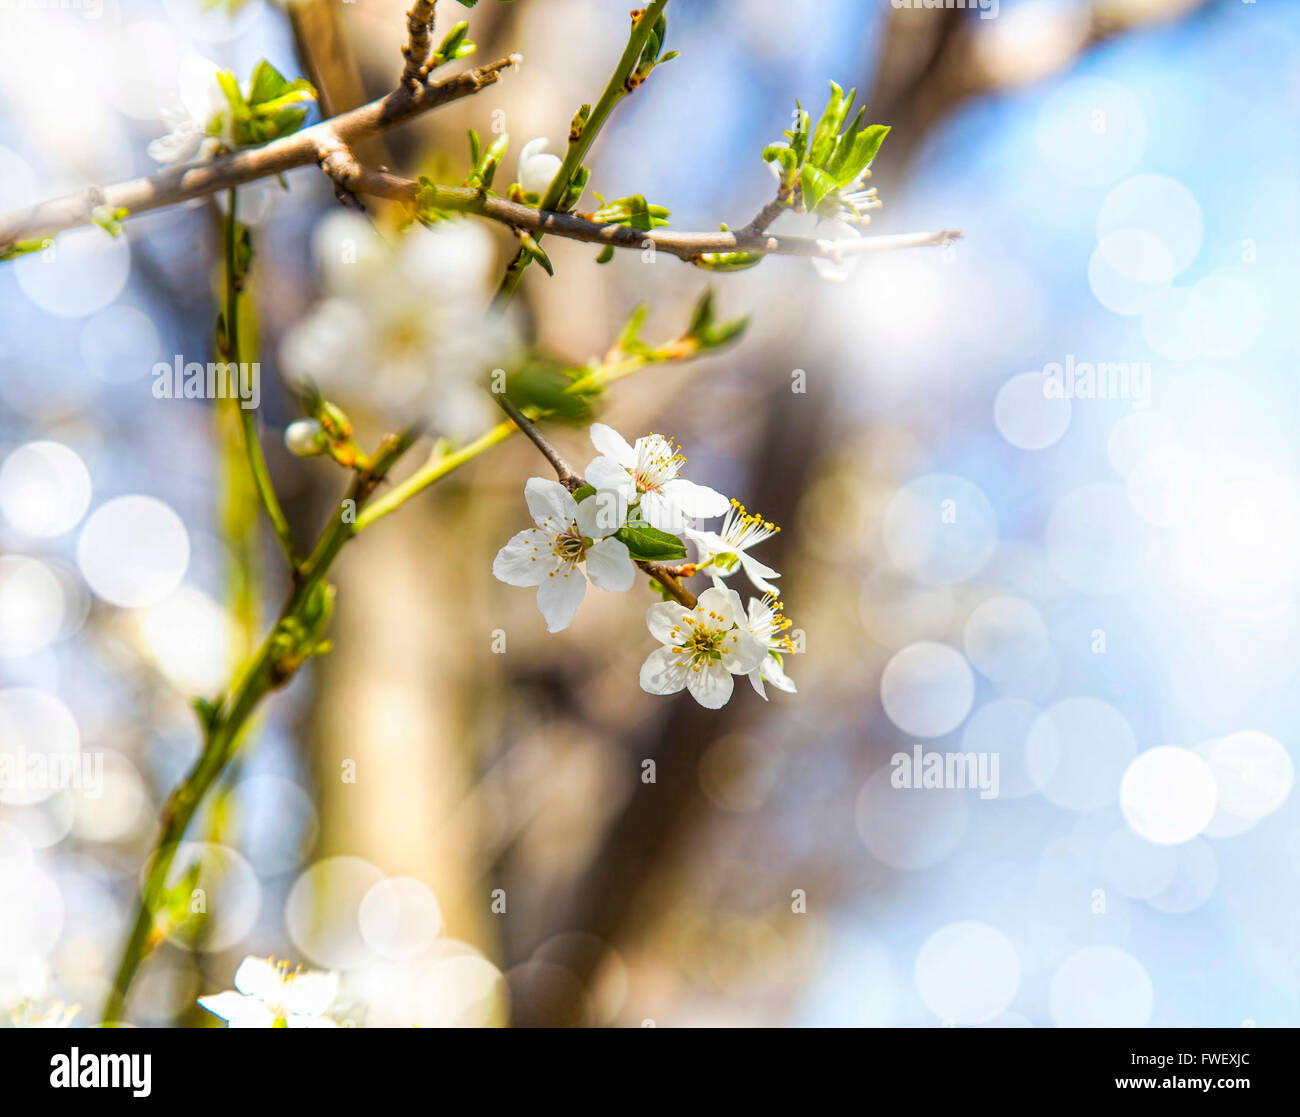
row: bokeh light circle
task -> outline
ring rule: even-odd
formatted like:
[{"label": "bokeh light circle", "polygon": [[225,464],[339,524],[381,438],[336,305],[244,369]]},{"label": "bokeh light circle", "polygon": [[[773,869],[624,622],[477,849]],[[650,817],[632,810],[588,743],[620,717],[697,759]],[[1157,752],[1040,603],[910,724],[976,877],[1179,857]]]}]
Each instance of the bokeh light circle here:
[{"label": "bokeh light circle", "polygon": [[89,507],[92,487],[89,473],[80,457],[69,447],[55,441],[34,441],[19,447],[9,454],[0,468],[0,509],[9,523],[25,535],[42,538],[54,537],[70,530],[79,523]]},{"label": "bokeh light circle", "polygon": [[974,677],[964,657],[948,645],[922,640],[902,649],[891,658],[882,674],[880,688],[882,705],[889,719],[907,734],[924,738],[940,737],[957,728],[970,712],[974,697]]},{"label": "bokeh light circle", "polygon": [[66,610],[62,583],[49,566],[37,559],[19,555],[0,555],[0,659],[20,658],[42,649],[58,638],[64,626]]},{"label": "bokeh light circle", "polygon": [[1049,989],[1049,1009],[1052,1020],[1058,1027],[1141,1027],[1147,1024],[1153,1011],[1154,991],[1149,975],[1139,961],[1126,951],[1110,946],[1088,946],[1070,955],[1053,974]]},{"label": "bokeh light circle", "polygon": [[363,901],[372,888],[386,878],[372,863],[356,857],[336,856],[317,861],[298,877],[289,892],[285,905],[285,924],[290,938],[302,956],[319,967],[336,970],[353,970],[376,957],[361,930],[360,912]]},{"label": "bokeh light circle", "polygon": [[130,267],[130,247],[126,235],[114,237],[97,228],[65,230],[47,249],[18,257],[12,264],[20,289],[34,304],[51,315],[64,318],[84,317],[108,305],[120,294],[126,282]]},{"label": "bokeh light circle", "polygon": [[367,891],[358,909],[358,924],[361,936],[375,953],[386,959],[401,960],[416,957],[428,948],[438,936],[442,927],[442,913],[432,892],[418,879],[393,877],[378,882]]},{"label": "bokeh light circle", "polygon": [[1154,844],[1175,845],[1189,841],[1202,831],[1214,815],[1217,802],[1217,790],[1214,774],[1209,765],[1191,750],[1170,746],[1161,746],[1145,751],[1133,760],[1122,777],[1119,794],[1121,810],[1130,828],[1139,836]]},{"label": "bokeh light circle", "polygon": [[1091,697],[1078,697],[1057,702],[1044,711],[1031,728],[1028,741],[1028,766],[1031,778],[1048,801],[1070,810],[1091,811],[1114,802],[1124,773],[1137,752],[1136,739],[1128,722],[1118,710],[1106,702]]},{"label": "bokeh light circle", "polygon": [[943,474],[930,474],[913,480],[897,492],[886,507],[882,522],[884,546],[895,567],[924,583],[938,585],[964,581],[980,571],[990,560],[997,543],[997,522],[992,506],[979,487],[960,477]]},{"label": "bokeh light circle", "polygon": [[1016,996],[1020,980],[1020,964],[1014,946],[1001,931],[985,923],[973,921],[951,923],[934,934],[921,947],[915,963],[915,980],[918,992],[926,1007],[946,1024],[961,1026],[980,1024],[993,1020],[1007,1009]]},{"label": "bokeh light circle", "polygon": [[1104,595],[1118,593],[1130,587],[1144,572],[1147,548],[1146,528],[1134,513],[1123,486],[1111,484],[1088,484],[1076,488],[1055,503],[1045,529],[1044,542],[1049,564],[1061,580],[1073,588],[1086,593]]},{"label": "bokeh light circle", "polygon": [[93,593],[112,604],[124,607],[148,606],[163,600],[177,588],[188,566],[191,545],[184,524],[171,508],[150,496],[131,495],[111,499],[93,512],[82,529],[77,546],[77,562]]},{"label": "bokeh light circle", "polygon": [[873,857],[892,868],[913,871],[935,866],[954,852],[969,828],[971,811],[967,792],[954,789],[895,788],[891,783],[892,766],[886,765],[873,774],[864,784],[856,802],[855,821],[860,838]]},{"label": "bokeh light circle", "polygon": [[1043,372],[1026,372],[1013,377],[1004,383],[996,396],[993,411],[995,424],[1000,434],[1013,446],[1028,451],[1042,450],[1058,442],[1069,428],[1072,408],[1071,400],[1062,394],[1054,396],[1048,393],[1049,380]]}]

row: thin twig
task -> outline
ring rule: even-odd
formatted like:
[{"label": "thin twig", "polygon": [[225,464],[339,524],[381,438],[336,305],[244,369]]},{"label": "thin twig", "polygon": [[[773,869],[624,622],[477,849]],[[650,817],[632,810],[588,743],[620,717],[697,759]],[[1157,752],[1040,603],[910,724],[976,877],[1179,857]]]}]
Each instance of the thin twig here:
[{"label": "thin twig", "polygon": [[[465,187],[437,186],[424,188],[424,201],[434,208],[476,214],[508,226],[598,245],[644,251],[648,244],[660,251],[698,265],[700,257],[721,253],[744,252],[768,255],[839,259],[907,248],[945,245],[963,237],[961,231],[952,229],[836,240],[748,233],[744,230],[721,232],[679,232],[660,228],[648,232],[617,224],[600,224],[580,215],[546,211]],[[421,187],[417,182],[397,175],[362,167],[354,185],[360,192],[413,204]]]},{"label": "thin twig", "polygon": [[434,30],[436,0],[417,0],[407,14],[408,41],[401,50],[405,61],[400,83],[404,87],[418,87],[426,81],[429,60],[433,49],[432,38]]},{"label": "thin twig", "polygon": [[553,467],[560,482],[571,492],[575,492],[585,484],[583,478],[567,461],[542,433],[504,393],[492,393],[499,405],[512,421],[538,449]]},{"label": "thin twig", "polygon": [[522,59],[515,53],[508,57],[450,78],[413,88],[405,86],[380,99],[257,148],[246,149],[197,166],[182,168],[106,187],[95,186],[0,216],[0,252],[19,242],[38,240],[65,230],[93,223],[97,206],[128,210],[128,217],[210,195],[253,180],[277,175],[296,167],[314,164],[334,142],[350,145],[390,129],[428,111],[473,94],[498,81],[501,73]]},{"label": "thin twig", "polygon": [[[567,193],[572,179],[616,105],[631,92],[629,81],[655,23],[666,7],[668,0],[656,0],[641,11],[634,25],[625,50],[581,130],[569,143],[561,165],[540,205],[542,211],[556,211]],[[532,257],[521,248],[508,266],[497,291],[496,300],[499,305],[507,303],[517,288]]]},{"label": "thin twig", "polygon": [[[495,393],[498,403],[510,418],[512,422],[539,450],[555,470],[558,480],[571,492],[575,492],[587,483],[584,479],[555,448],[530,419],[503,393]],[[676,572],[667,567],[647,561],[636,561],[636,565],[661,585],[679,603],[690,609],[694,609],[697,602],[695,596],[681,585]]]}]

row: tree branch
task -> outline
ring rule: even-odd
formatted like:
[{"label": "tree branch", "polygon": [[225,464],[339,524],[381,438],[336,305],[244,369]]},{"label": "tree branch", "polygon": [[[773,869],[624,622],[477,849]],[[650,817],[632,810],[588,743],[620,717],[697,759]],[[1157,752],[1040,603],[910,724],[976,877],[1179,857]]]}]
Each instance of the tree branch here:
[{"label": "tree branch", "polygon": [[243,150],[202,165],[175,170],[106,187],[95,186],[0,216],[0,253],[17,243],[47,237],[67,229],[92,224],[95,208],[126,209],[130,216],[210,195],[240,184],[317,162],[339,144],[347,146],[397,126],[425,112],[476,93],[499,80],[500,73],[521,60],[521,55],[513,55],[445,80],[397,90],[380,99],[259,147]]},{"label": "tree branch", "polygon": [[402,51],[405,62],[400,82],[401,87],[419,88],[426,80],[429,60],[433,49],[432,38],[434,29],[436,0],[417,0],[407,14],[408,40]]},{"label": "tree branch", "polygon": [[[508,226],[604,246],[642,250],[649,244],[661,251],[698,265],[701,256],[717,253],[741,252],[834,260],[906,248],[944,245],[962,237],[961,231],[952,229],[834,241],[749,232],[745,230],[722,232],[679,232],[660,228],[648,232],[617,224],[600,224],[583,215],[545,211],[465,187],[437,186],[425,190],[425,200],[435,208],[476,214]],[[413,204],[420,184],[401,176],[362,167],[354,185],[361,192]]]}]

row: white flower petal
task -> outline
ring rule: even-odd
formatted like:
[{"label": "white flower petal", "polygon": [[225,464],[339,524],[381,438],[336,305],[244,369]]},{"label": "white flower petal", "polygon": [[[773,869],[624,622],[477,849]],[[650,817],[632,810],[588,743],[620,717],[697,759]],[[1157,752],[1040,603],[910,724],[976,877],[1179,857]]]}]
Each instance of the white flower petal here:
[{"label": "white flower petal", "polygon": [[624,592],[631,588],[635,580],[636,570],[631,560],[628,549],[622,541],[611,538],[601,539],[588,549],[586,555],[586,570],[591,582],[599,588],[611,592]]},{"label": "white flower petal", "polygon": [[544,151],[549,142],[546,137],[537,137],[522,148],[517,165],[517,181],[525,192],[544,196],[561,168],[562,160],[557,156]]},{"label": "white flower petal", "polygon": [[560,482],[533,476],[525,484],[525,497],[530,513],[537,525],[552,532],[565,529],[576,518],[577,504],[569,492]]},{"label": "white flower petal", "polygon": [[171,132],[150,142],[147,147],[147,152],[150,158],[163,165],[170,165],[188,162],[197,154],[203,142],[203,133],[195,127],[182,124]]},{"label": "white flower petal", "polygon": [[614,429],[602,423],[593,423],[590,428],[591,440],[599,454],[613,459],[618,464],[631,469],[636,463],[636,454],[632,446]]},{"label": "white flower petal", "polygon": [[234,983],[238,992],[269,1002],[278,1003],[283,993],[284,978],[281,970],[277,967],[272,959],[249,956],[242,961],[235,974]]},{"label": "white flower petal", "polygon": [[332,972],[307,971],[295,975],[288,981],[282,1005],[290,1014],[301,1016],[319,1016],[327,1010],[337,997],[339,989],[339,976]]},{"label": "white flower petal", "polygon": [[570,624],[585,595],[587,582],[583,574],[574,567],[558,568],[543,579],[538,589],[538,606],[548,625],[548,631],[553,632],[561,631]]},{"label": "white flower petal", "polygon": [[686,515],[696,519],[703,519],[724,515],[730,506],[730,500],[712,488],[680,478],[668,482],[663,488],[664,493],[683,510]]},{"label": "white flower petal", "polygon": [[[648,607],[646,615],[646,621],[650,634],[663,645],[675,645],[681,643],[681,629],[684,617],[690,615],[690,611],[676,602],[660,602]],[[674,632],[675,627],[680,631]]]},{"label": "white flower petal", "polygon": [[721,619],[720,624],[725,627],[743,620],[745,615],[738,594],[716,583],[714,586],[703,591],[698,598],[697,609],[702,609],[709,613],[716,613]]},{"label": "white flower petal", "polygon": [[732,696],[734,684],[731,674],[719,663],[711,662],[706,666],[700,666],[698,670],[692,669],[687,672],[687,687],[692,696],[702,706],[709,709],[717,709],[725,706]]},{"label": "white flower petal", "polygon": [[771,584],[770,579],[775,579],[781,576],[778,572],[753,558],[742,551],[739,555],[740,563],[751,583],[759,591],[776,595],[779,591]]},{"label": "white flower petal", "polygon": [[678,534],[684,530],[685,518],[679,506],[662,492],[648,492],[641,495],[640,508],[642,518],[655,528],[673,534]]},{"label": "white flower petal", "polygon": [[497,554],[493,563],[492,572],[497,579],[509,585],[523,587],[539,586],[556,565],[550,542],[550,537],[543,532],[533,528],[518,532]]},{"label": "white flower petal", "polygon": [[747,677],[756,692],[766,701],[768,701],[763,680],[761,676],[761,670],[756,669],[748,674]]},{"label": "white flower petal", "polygon": [[229,107],[217,78],[219,67],[209,59],[196,55],[190,55],[181,61],[178,78],[181,102],[188,116],[205,129],[215,114]]},{"label": "white flower petal", "polygon": [[760,674],[765,681],[770,683],[786,693],[798,693],[794,682],[785,673],[782,665],[770,652],[764,659],[755,673]]},{"label": "white flower petal", "polygon": [[664,695],[677,693],[686,687],[688,671],[681,661],[682,657],[674,655],[670,649],[661,647],[649,655],[641,669],[639,679],[642,689],[651,694]]},{"label": "white flower petal", "polygon": [[745,628],[740,628],[728,634],[723,646],[721,664],[727,671],[736,674],[748,674],[758,668],[767,656],[767,649],[761,644]]},{"label": "white flower petal", "polygon": [[580,532],[588,538],[601,539],[619,530],[626,520],[627,510],[626,501],[622,494],[614,490],[602,489],[577,504],[576,522]]},{"label": "white flower petal", "polygon": [[617,499],[622,507],[633,503],[636,498],[635,484],[627,469],[611,457],[604,456],[593,459],[585,469],[586,481],[598,491],[591,499],[598,499],[604,494],[612,494],[606,500]]},{"label": "white flower petal", "polygon": [[263,1001],[253,996],[244,996],[232,991],[227,991],[216,995],[199,998],[197,1003],[207,1011],[227,1021],[230,1028],[271,1028],[274,1022],[274,1015]]}]

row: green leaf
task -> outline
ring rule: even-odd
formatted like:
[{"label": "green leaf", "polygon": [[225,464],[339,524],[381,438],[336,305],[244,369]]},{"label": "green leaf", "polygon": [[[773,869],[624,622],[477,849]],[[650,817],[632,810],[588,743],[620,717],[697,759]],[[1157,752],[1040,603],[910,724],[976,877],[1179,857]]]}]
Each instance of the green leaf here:
[{"label": "green leaf", "polygon": [[595,262],[602,265],[607,264],[613,260],[615,254],[615,250],[613,246],[606,246],[599,254]]},{"label": "green leaf", "polygon": [[764,260],[764,255],[744,252],[728,252],[724,253],[708,253],[695,257],[691,262],[701,269],[720,272],[733,272],[747,270],[758,265]]},{"label": "green leaf", "polygon": [[578,489],[574,491],[573,495],[575,502],[580,503],[589,497],[596,494],[597,490],[595,487],[589,484],[585,484]]},{"label": "green leaf", "polygon": [[852,170],[849,180],[856,179],[874,160],[892,127],[887,125],[872,125],[863,130],[854,137],[851,154],[847,163],[847,168]]},{"label": "green leaf", "polygon": [[678,537],[659,530],[644,522],[628,523],[616,533],[616,537],[626,545],[633,560],[656,562],[684,559],[686,555],[685,545]]},{"label": "green leaf", "polygon": [[278,96],[284,91],[287,84],[286,80],[280,72],[263,58],[254,69],[251,81],[248,102],[255,106]]},{"label": "green leaf", "polygon": [[801,183],[804,207],[809,212],[814,211],[824,198],[836,190],[836,183],[827,173],[814,167],[811,163],[805,163],[801,172]]},{"label": "green leaf", "polygon": [[520,230],[518,235],[525,252],[534,260],[542,266],[549,276],[554,276],[554,269],[545,251],[531,234]]}]

